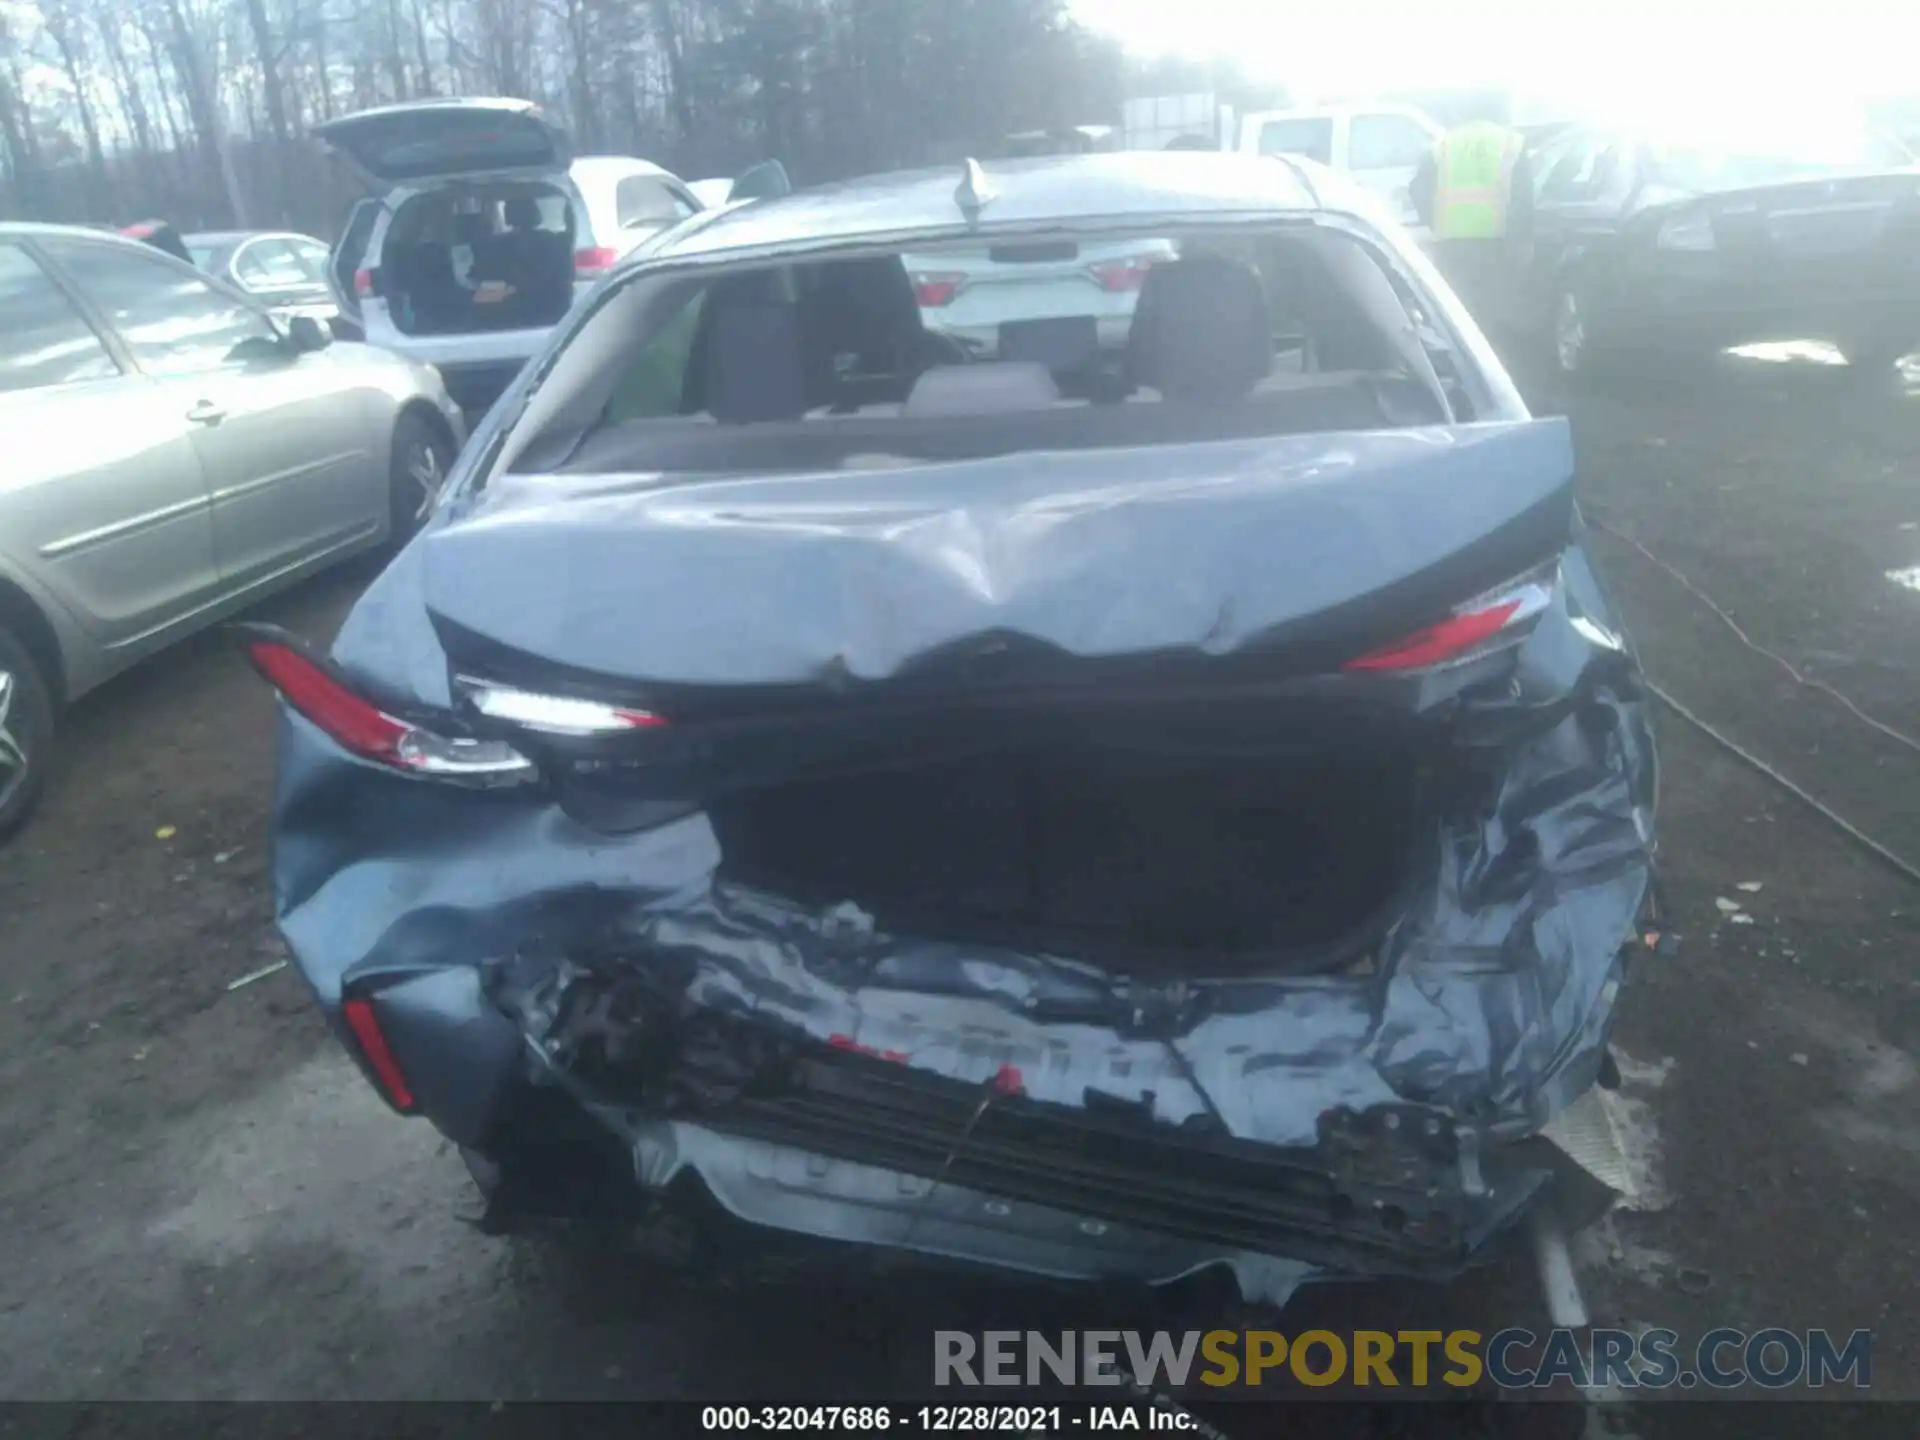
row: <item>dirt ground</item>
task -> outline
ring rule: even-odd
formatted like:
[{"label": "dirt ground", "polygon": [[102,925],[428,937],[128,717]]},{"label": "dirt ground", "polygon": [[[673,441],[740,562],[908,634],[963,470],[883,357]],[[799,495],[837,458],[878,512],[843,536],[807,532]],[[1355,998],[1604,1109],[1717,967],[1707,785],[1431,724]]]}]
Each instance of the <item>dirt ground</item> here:
[{"label": "dirt ground", "polygon": [[[925,1379],[934,1326],[1044,1328],[1055,1299],[1000,1285],[914,1284],[745,1294],[664,1288],[619,1256],[569,1257],[476,1233],[463,1167],[427,1127],[391,1118],[328,1041],[292,971],[227,988],[277,958],[265,873],[272,704],[235,655],[212,637],[144,666],[76,709],[42,817],[0,859],[0,1250],[0,1398],[607,1398],[837,1392],[845,1400]],[[1646,961],[1627,993],[1619,1034],[1630,1133],[1647,1181],[1638,1202],[1581,1242],[1580,1271],[1597,1318],[1698,1333],[1715,1325],[1874,1328],[1874,1394],[1920,1397],[1920,1085],[1920,971],[1913,962],[1920,893],[1796,800],[1669,713],[1663,713],[1663,853],[1685,943],[1678,958]],[[1920,593],[1885,577],[1920,560],[1920,396],[1857,384],[1837,366],[1753,361],[1582,399],[1572,407],[1588,514],[1640,542],[1722,605],[1749,635],[1893,725],[1920,728]],[[1920,768],[1913,753],[1751,649],[1671,574],[1609,534],[1593,542],[1654,678],[1690,709],[1898,852],[1920,862]],[[1417,1303],[1488,1329],[1540,1320],[1530,1272],[1509,1262],[1440,1296],[1354,1289],[1297,1300],[1301,1311],[1400,1327]],[[267,617],[318,636],[337,624],[367,572],[333,576],[266,607]]]}]

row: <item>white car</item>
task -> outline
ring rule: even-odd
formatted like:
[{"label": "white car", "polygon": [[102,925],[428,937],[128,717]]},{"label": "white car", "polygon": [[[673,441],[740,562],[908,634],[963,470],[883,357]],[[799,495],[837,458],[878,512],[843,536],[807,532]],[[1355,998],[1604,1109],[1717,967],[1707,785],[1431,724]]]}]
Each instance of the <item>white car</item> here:
[{"label": "white car", "polygon": [[1238,149],[1243,152],[1297,156],[1351,174],[1355,180],[1387,201],[1407,224],[1418,223],[1408,190],[1420,164],[1444,132],[1441,126],[1419,110],[1407,106],[1381,105],[1259,112],[1241,117]]},{"label": "white car", "polygon": [[[1125,342],[1144,279],[1153,265],[1177,259],[1177,246],[1165,239],[1091,242],[1068,241],[955,249],[905,257],[925,328],[960,341],[970,352],[1002,359],[1058,357],[1027,353],[1020,347],[1036,345],[1050,349],[1073,342],[1065,327],[1077,322],[1099,349],[1114,349]],[[1063,322],[1045,328],[1033,322]]]},{"label": "white car", "polygon": [[321,142],[348,162],[382,199],[363,202],[349,220],[331,264],[343,307],[356,312],[368,342],[438,366],[454,396],[471,412],[485,409],[544,342],[550,329],[605,271],[639,243],[705,208],[682,181],[657,165],[632,157],[574,157],[568,139],[528,100],[484,98],[410,102],[357,113],[316,127]]}]

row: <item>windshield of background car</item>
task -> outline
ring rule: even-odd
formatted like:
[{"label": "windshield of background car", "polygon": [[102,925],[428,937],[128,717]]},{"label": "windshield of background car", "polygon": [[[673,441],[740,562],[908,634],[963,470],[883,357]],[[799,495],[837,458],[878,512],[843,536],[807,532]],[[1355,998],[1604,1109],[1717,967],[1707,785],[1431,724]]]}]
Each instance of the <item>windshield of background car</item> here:
[{"label": "windshield of background car", "polygon": [[1471,409],[1444,344],[1436,360],[1412,336],[1438,333],[1405,280],[1371,248],[1330,227],[1297,225],[1231,235],[934,244],[894,253],[642,279],[597,311],[553,365],[557,395],[534,398],[543,416],[512,467],[520,472],[644,473],[881,468],[1037,450],[1152,444],[1294,432],[1391,428],[1460,418]]},{"label": "windshield of background car", "polygon": [[1260,131],[1259,148],[1262,154],[1281,154],[1299,156],[1324,164],[1332,164],[1333,121],[1331,117],[1302,117],[1267,121]]}]

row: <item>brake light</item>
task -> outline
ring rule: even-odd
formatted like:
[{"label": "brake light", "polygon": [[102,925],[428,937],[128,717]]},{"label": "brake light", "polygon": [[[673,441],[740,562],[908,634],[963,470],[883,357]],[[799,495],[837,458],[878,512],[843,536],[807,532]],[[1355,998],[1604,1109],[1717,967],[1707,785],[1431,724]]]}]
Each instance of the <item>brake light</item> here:
[{"label": "brake light", "polygon": [[533,763],[502,742],[446,736],[391,715],[353,691],[326,666],[293,644],[269,635],[254,635],[243,642],[249,661],[289,706],[317,727],[344,750],[359,757],[412,775],[472,783],[507,784],[534,778]]},{"label": "brake light", "polygon": [[966,281],[965,275],[948,273],[917,273],[912,277],[918,305],[922,308],[941,308],[951,304]]},{"label": "brake light", "polygon": [[1088,267],[1088,272],[1103,290],[1114,293],[1137,292],[1142,286],[1146,276],[1156,262],[1153,256],[1135,256],[1117,260],[1096,263]]},{"label": "brake light", "polygon": [[343,1017],[385,1098],[397,1111],[410,1112],[416,1108],[416,1100],[381,1030],[372,1001],[363,998],[347,999],[342,1006]]},{"label": "brake light", "polygon": [[579,248],[574,255],[574,271],[577,279],[597,278],[613,267],[618,259],[618,252],[611,247],[601,246]]},{"label": "brake light", "polygon": [[356,269],[354,276],[354,287],[356,296],[363,299],[371,297],[374,292],[374,283],[372,270],[366,268]]},{"label": "brake light", "polygon": [[1389,645],[1347,662],[1342,668],[1348,671],[1395,672],[1421,670],[1471,659],[1523,637],[1525,625],[1537,618],[1552,601],[1552,579],[1549,573],[1537,572],[1459,606],[1447,619],[1413,632]]}]

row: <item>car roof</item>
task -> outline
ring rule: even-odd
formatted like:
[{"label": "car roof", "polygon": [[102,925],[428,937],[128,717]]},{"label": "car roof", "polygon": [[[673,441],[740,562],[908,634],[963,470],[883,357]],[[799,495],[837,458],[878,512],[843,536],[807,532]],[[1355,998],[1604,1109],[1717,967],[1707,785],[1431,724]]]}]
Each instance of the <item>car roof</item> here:
[{"label": "car roof", "polygon": [[18,236],[75,237],[113,240],[136,244],[142,244],[121,235],[116,227],[110,227],[23,221],[0,221],[0,236]]},{"label": "car roof", "polygon": [[83,225],[17,221],[0,221],[0,238],[72,238],[128,246],[147,254],[156,253],[156,248],[145,240],[121,233],[118,229]]},{"label": "car roof", "polygon": [[1348,184],[1323,168],[1285,158],[1234,153],[1145,151],[1051,157],[990,163],[978,168],[989,197],[971,226],[955,197],[965,173],[961,165],[863,177],[717,211],[704,223],[691,221],[649,258],[691,258],[810,241],[824,244],[874,242],[909,234],[919,244],[1006,231],[1090,222],[1215,217],[1321,212],[1370,213]]}]

